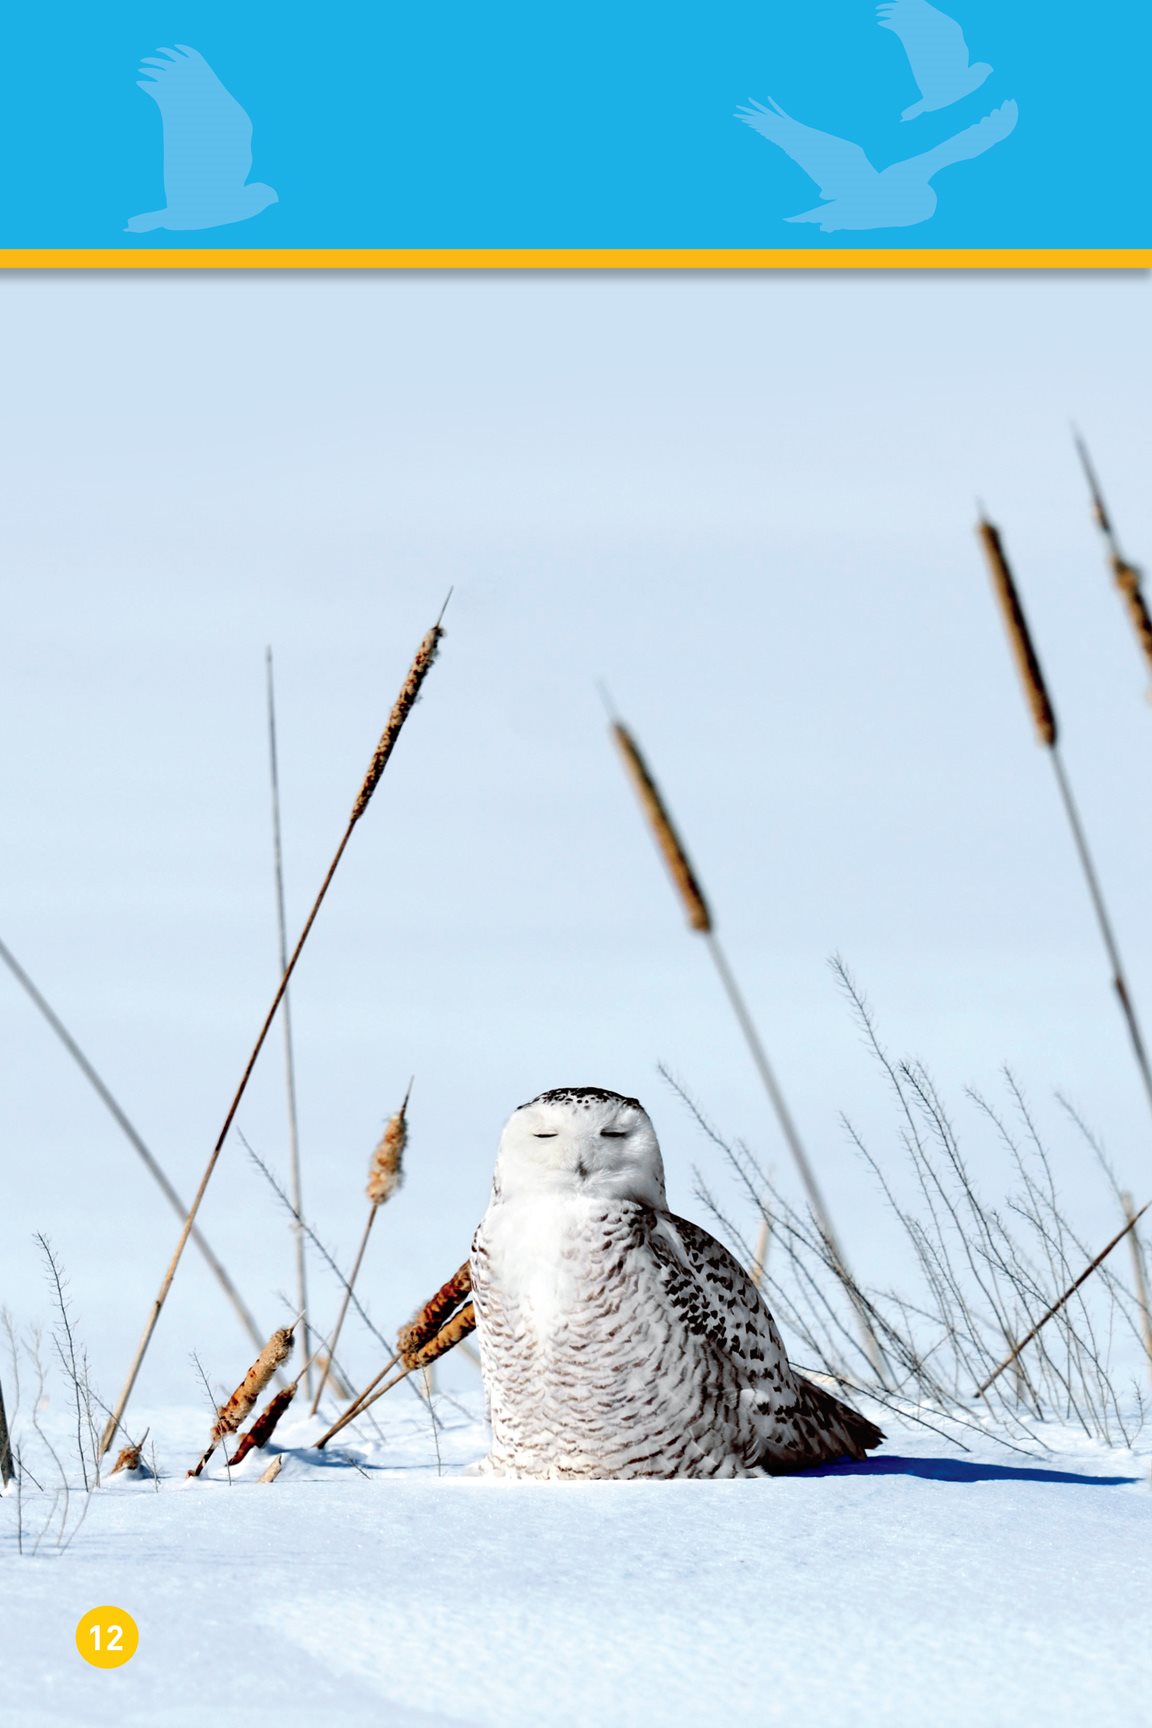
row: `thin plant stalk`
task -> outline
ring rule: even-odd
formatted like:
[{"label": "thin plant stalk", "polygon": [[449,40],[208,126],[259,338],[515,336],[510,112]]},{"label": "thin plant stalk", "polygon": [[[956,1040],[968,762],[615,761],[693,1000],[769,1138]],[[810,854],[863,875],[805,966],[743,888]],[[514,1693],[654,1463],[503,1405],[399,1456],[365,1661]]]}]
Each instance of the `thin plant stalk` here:
[{"label": "thin plant stalk", "polygon": [[1089,1264],[1079,1276],[1047,1310],[1038,1321],[976,1389],[974,1397],[982,1396],[1005,1369],[1012,1365],[1026,1346],[1033,1340],[1050,1319],[1058,1313],[1093,1272],[1097,1269],[1123,1238],[1131,1232],[1138,1221],[1152,1205],[1151,1200],[1130,1216],[1124,1226]]},{"label": "thin plant stalk", "polygon": [[124,1385],[102,1436],[101,1457],[107,1451],[128,1403],[201,1204],[260,1053],[308,937],[354,831],[381,778],[401,730],[438,651],[443,632],[439,620],[424,637],[377,746],[341,838],[260,1029],[223,1122],[148,1318]]},{"label": "thin plant stalk", "polygon": [[771,1229],[769,1220],[766,1213],[762,1216],[752,1263],[748,1273],[757,1290],[761,1291],[766,1265]]},{"label": "thin plant stalk", "polygon": [[627,728],[613,715],[612,733],[669,873],[684,906],[690,928],[703,935],[724,990],[764,1086],[806,1192],[811,1209],[826,1240],[856,1314],[867,1357],[882,1386],[890,1384],[884,1354],[866,1306],[849,1271],[815,1175],[744,998],[717,937],[711,910],[659,789],[638,746]]},{"label": "thin plant stalk", "polygon": [[1056,718],[998,529],[983,516],[977,527],[1039,739],[1049,755],[1064,808],[1112,971],[1112,985],[1122,1010],[1148,1102],[1152,1108],[1152,1067],[1083,825],[1062,760]]},{"label": "thin plant stalk", "polygon": [[[1141,1243],[1137,1232],[1131,1227],[1129,1237],[1132,1253],[1135,1285],[1150,1376],[1152,1376],[1152,1310]],[[1121,1201],[1125,1216],[1130,1226],[1136,1224],[1131,1194],[1122,1193]]]},{"label": "thin plant stalk", "polygon": [[[0,940],[0,959],[45,1020],[107,1109],[180,1219],[186,1218],[188,1207],[169,1180],[159,1162],[104,1081],[48,1002],[5,944]],[[261,1348],[264,1336],[227,1273],[197,1226],[190,1235],[255,1346]]]},{"label": "thin plant stalk", "polygon": [[[277,911],[279,967],[281,976],[287,971],[288,961],[275,698],[272,649],[266,648],[266,681],[275,894]],[[291,1193],[296,1214],[303,1214],[301,1169],[293,1035],[289,990],[284,990],[282,1020],[284,1035],[286,1096],[289,1138],[289,1163]],[[306,1316],[308,1308],[305,1242],[302,1226],[298,1222],[293,1225],[297,1307]],[[312,1354],[307,1321],[305,1317],[302,1347],[307,1360],[305,1390],[310,1398],[312,1391]]]},{"label": "thin plant stalk", "polygon": [[360,1270],[378,1209],[374,1205],[369,1212],[356,1256],[349,1274],[336,1325],[333,1333],[332,1348],[316,1389],[310,1413],[315,1415],[328,1380],[333,1356],[352,1297],[352,1290]]}]

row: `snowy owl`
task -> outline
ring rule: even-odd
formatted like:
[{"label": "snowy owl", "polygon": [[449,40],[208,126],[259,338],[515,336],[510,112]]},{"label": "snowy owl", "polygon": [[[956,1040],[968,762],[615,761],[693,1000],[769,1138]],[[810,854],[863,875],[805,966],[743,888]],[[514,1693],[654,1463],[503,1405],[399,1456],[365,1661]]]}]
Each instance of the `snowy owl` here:
[{"label": "snowy owl", "polygon": [[492,1444],[482,1472],[524,1478],[743,1477],[802,1468],[845,1455],[860,1458],[884,1437],[872,1423],[792,1369],[774,1322],[752,1281],[722,1245],[701,1228],[668,1211],[661,1154],[652,1123],[638,1101],[597,1087],[548,1090],[512,1113],[500,1141],[489,1207],[472,1240],[471,1274],[483,1373],[490,1409]]}]

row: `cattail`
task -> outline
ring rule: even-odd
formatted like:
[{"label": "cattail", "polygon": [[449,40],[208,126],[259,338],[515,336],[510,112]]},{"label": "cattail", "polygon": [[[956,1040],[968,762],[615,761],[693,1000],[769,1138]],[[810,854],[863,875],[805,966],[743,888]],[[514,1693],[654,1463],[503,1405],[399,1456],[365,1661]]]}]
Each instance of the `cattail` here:
[{"label": "cattail", "polygon": [[331,1360],[338,1343],[378,1209],[389,1200],[403,1182],[403,1155],[407,1145],[406,1111],[411,1091],[411,1081],[399,1110],[390,1118],[373,1153],[366,1190],[370,1208],[361,1240],[345,1288],[345,1292],[331,1342],[328,1365],[320,1376],[310,1413],[315,1414],[330,1376]]},{"label": "cattail", "polygon": [[272,1483],[277,1479],[283,1467],[283,1454],[278,1454],[272,1460],[259,1478],[259,1483]]},{"label": "cattail", "polygon": [[141,1468],[141,1446],[131,1444],[126,1446],[120,1451],[112,1468],[111,1474],[116,1474],[122,1470],[135,1471]]},{"label": "cattail", "polygon": [[10,1436],[4,1404],[2,1388],[0,1388],[0,1488],[6,1488],[14,1473]]},{"label": "cattail", "polygon": [[1003,613],[1011,645],[1040,741],[1049,749],[1055,745],[1057,738],[1057,724],[1011,571],[1006,558],[998,529],[984,517],[980,519],[977,531],[982,541],[997,597]]},{"label": "cattail", "polygon": [[419,1352],[436,1334],[472,1289],[470,1263],[465,1262],[428,1302],[419,1309],[411,1321],[400,1328],[397,1334],[397,1347],[400,1359],[410,1367],[416,1366]]},{"label": "cattail", "polygon": [[1114,574],[1145,658],[1152,666],[1152,620],[1141,589],[1141,571],[1117,555],[1112,560]]},{"label": "cattail", "polygon": [[271,1378],[290,1355],[294,1344],[294,1322],[292,1327],[281,1328],[274,1332],[234,1393],[219,1409],[208,1446],[195,1467],[188,1472],[188,1476],[197,1476],[202,1472],[220,1440],[237,1431],[248,1417]]},{"label": "cattail", "polygon": [[266,1386],[276,1371],[290,1356],[294,1343],[294,1329],[286,1326],[275,1331],[262,1351],[230,1398],[218,1411],[218,1419],[212,1430],[212,1439],[219,1440],[228,1434],[236,1432],[248,1417]]},{"label": "cattail", "polygon": [[367,1197],[373,1207],[378,1207],[388,1201],[403,1182],[403,1155],[407,1145],[406,1098],[399,1111],[390,1118],[373,1153],[366,1190]]},{"label": "cattail", "polygon": [[363,813],[383,773],[401,730],[418,696],[424,680],[434,661],[444,632],[438,623],[430,629],[421,642],[404,684],[384,728],[351,813],[350,824],[354,824]]},{"label": "cattail", "polygon": [[230,1462],[231,1467],[238,1465],[252,1450],[261,1448],[266,1444],[295,1396],[299,1382],[294,1381],[275,1395],[247,1432],[241,1436]]},{"label": "cattail", "polygon": [[690,928],[706,933],[712,929],[711,915],[702,890],[656,784],[635,741],[622,723],[613,721],[612,731],[670,874],[685,906]]}]

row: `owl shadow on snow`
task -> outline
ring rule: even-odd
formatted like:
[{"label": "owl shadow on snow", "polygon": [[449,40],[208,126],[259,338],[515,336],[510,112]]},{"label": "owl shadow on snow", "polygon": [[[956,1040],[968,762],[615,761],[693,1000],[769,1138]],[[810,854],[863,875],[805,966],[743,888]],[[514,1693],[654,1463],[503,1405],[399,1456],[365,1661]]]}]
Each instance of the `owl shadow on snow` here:
[{"label": "owl shadow on snow", "polygon": [[860,1460],[842,1460],[797,1473],[803,1477],[900,1475],[945,1482],[966,1483],[994,1481],[1021,1481],[1088,1486],[1117,1486],[1135,1484],[1141,1478],[1093,1475],[1049,1469],[1041,1466],[1010,1466],[975,1462],[954,1458],[903,1457],[893,1454]]}]

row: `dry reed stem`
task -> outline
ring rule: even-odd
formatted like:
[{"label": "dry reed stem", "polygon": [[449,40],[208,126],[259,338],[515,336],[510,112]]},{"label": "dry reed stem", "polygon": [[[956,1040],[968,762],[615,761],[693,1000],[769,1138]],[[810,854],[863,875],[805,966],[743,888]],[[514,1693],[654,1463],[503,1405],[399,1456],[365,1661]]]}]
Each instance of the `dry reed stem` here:
[{"label": "dry reed stem", "polygon": [[982,517],[977,527],[1008,632],[1010,643],[1040,741],[1049,749],[1055,745],[1057,737],[1056,720],[1013,577],[1004,552],[998,528]]},{"label": "dry reed stem", "polygon": [[433,1338],[404,1358],[404,1366],[369,1397],[362,1395],[362,1401],[342,1415],[316,1443],[317,1449],[323,1449],[331,1438],[357,1417],[363,1414],[385,1394],[415,1370],[429,1367],[436,1360],[450,1350],[475,1329],[476,1319],[473,1302],[468,1301],[444,1324]]},{"label": "dry reed stem", "polygon": [[750,1277],[757,1290],[761,1289],[765,1269],[770,1238],[770,1225],[768,1217],[764,1215],[761,1219],[753,1260],[749,1270]]},{"label": "dry reed stem", "polygon": [[1138,1234],[1133,1227],[1136,1222],[1131,1194],[1125,1192],[1121,1196],[1121,1203],[1130,1228],[1129,1239],[1132,1251],[1135,1284],[1146,1353],[1148,1358],[1150,1374],[1152,1371],[1152,1311],[1142,1249]]},{"label": "dry reed stem", "polygon": [[622,722],[612,721],[612,732],[668,870],[684,904],[690,928],[700,932],[712,930],[712,917],[702,890],[659,790],[635,741]]},{"label": "dry reed stem", "polygon": [[353,810],[264,1020],[219,1133],[153,1305],[123,1387],[101,1438],[100,1456],[105,1454],[124,1414],[204,1196],[265,1041],[303,949],[354,830],[380,778],[394,746],[400,726],[410,710],[443,633],[438,622],[424,638],[356,800]]},{"label": "dry reed stem", "polygon": [[276,1394],[247,1432],[241,1436],[230,1462],[230,1467],[234,1467],[243,1461],[250,1451],[264,1446],[271,1437],[282,1417],[294,1399],[299,1383],[298,1379]]},{"label": "dry reed stem", "polygon": [[[289,1166],[292,1201],[297,1217],[293,1227],[297,1306],[302,1315],[307,1315],[307,1276],[304,1234],[299,1218],[303,1213],[301,1162],[290,993],[286,990],[283,997],[282,1018],[284,1037],[286,1097],[289,1137]],[[275,898],[276,902],[279,971],[282,977],[287,968],[287,924],[285,902],[275,696],[272,649],[266,648],[266,682]],[[309,1363],[305,1371],[307,1390],[311,1391],[312,1351],[305,1319],[302,1348]]]},{"label": "dry reed stem", "polygon": [[1059,1312],[1091,1274],[1097,1269],[1123,1238],[1133,1230],[1136,1223],[1152,1205],[1152,1200],[1141,1207],[1139,1211],[1130,1215],[1125,1225],[1090,1263],[1079,1276],[1048,1309],[1041,1318],[976,1389],[974,1396],[981,1397],[1004,1370],[1014,1362],[1028,1343],[1032,1341],[1052,1317]]},{"label": "dry reed stem", "polygon": [[283,1454],[279,1454],[274,1457],[257,1481],[261,1484],[272,1483],[277,1479],[283,1467],[284,1460]]},{"label": "dry reed stem", "polygon": [[[36,985],[4,943],[0,941],[0,959],[49,1026],[111,1115],[180,1219],[185,1219],[188,1208],[169,1180],[160,1164],[104,1081]],[[257,1349],[261,1346],[263,1335],[222,1265],[198,1228],[194,1228],[191,1237]]]}]

